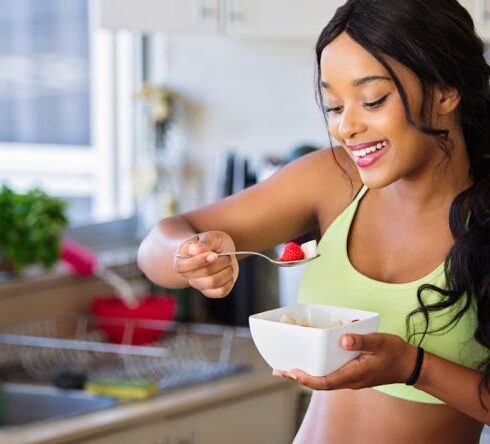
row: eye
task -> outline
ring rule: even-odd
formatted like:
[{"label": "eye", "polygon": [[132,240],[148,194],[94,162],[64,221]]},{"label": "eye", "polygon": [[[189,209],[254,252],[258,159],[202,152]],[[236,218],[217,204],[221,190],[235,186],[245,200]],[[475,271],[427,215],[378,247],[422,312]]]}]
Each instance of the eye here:
[{"label": "eye", "polygon": [[379,107],[385,101],[389,94],[386,94],[386,95],[377,100],[373,102],[364,103],[364,106],[369,109],[374,109]]},{"label": "eye", "polygon": [[324,107],[324,112],[327,113],[332,113],[337,114],[341,113],[342,109],[342,107]]}]

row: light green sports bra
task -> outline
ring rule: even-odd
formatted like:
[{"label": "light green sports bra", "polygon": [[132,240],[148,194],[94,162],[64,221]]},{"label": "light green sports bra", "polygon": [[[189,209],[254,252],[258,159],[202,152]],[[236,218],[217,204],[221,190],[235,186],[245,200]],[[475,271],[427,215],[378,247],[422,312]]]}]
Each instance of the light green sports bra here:
[{"label": "light green sports bra", "polygon": [[[351,203],[334,221],[328,228],[319,243],[318,251],[322,256],[307,266],[299,291],[299,302],[303,302],[341,306],[378,312],[380,316],[379,332],[395,334],[406,339],[406,315],[419,306],[417,299],[417,290],[423,283],[430,283],[445,289],[444,262],[424,277],[412,282],[397,284],[381,282],[370,278],[357,271],[350,262],[347,251],[347,244],[350,227],[359,203],[369,188],[364,186]],[[475,369],[482,359],[487,356],[487,350],[473,339],[476,323],[476,312],[474,308],[467,311],[455,327],[433,334],[427,334],[421,345],[428,351],[446,359]],[[425,392],[404,384],[389,384],[373,388],[389,395],[413,401],[429,403],[444,403]],[[462,305],[462,301],[449,308],[430,314],[429,330],[446,324]],[[422,294],[426,302],[434,302],[442,297],[436,292],[425,290]],[[417,331],[423,331],[423,316],[417,315],[413,322]]]}]

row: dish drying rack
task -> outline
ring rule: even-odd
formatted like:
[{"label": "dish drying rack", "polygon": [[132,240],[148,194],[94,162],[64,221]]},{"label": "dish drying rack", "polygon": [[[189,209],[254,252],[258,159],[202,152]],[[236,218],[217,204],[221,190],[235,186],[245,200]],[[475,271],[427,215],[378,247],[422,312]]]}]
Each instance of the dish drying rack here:
[{"label": "dish drying rack", "polygon": [[[30,378],[40,381],[52,381],[60,371],[73,371],[85,374],[88,379],[108,378],[121,379],[150,379],[156,382],[160,390],[209,380],[218,377],[236,373],[245,369],[242,364],[231,362],[230,358],[235,340],[239,337],[249,337],[249,329],[206,324],[190,324],[156,320],[109,318],[102,319],[87,315],[47,317],[9,325],[0,325],[0,374],[20,365]],[[150,344],[140,345],[131,345],[132,334],[136,328],[156,329],[161,332],[163,338]],[[124,342],[120,344],[111,343],[101,328],[101,323],[114,327],[124,328]]]}]

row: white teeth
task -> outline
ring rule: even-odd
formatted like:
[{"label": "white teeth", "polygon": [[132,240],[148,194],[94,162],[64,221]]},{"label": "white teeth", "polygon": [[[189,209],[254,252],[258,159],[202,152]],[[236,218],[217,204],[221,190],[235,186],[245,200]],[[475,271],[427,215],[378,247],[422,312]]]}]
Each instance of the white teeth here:
[{"label": "white teeth", "polygon": [[387,146],[387,141],[382,141],[384,142],[377,143],[377,144],[367,148],[356,151],[353,151],[353,155],[356,157],[363,157],[367,154],[374,152],[383,148]]}]

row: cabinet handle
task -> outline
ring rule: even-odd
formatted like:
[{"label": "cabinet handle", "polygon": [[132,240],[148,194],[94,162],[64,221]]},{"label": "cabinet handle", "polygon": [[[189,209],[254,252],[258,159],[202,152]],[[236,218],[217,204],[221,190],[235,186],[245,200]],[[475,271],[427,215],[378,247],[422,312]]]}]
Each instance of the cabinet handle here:
[{"label": "cabinet handle", "polygon": [[197,444],[195,432],[192,432],[191,434],[186,437],[179,438],[178,440],[178,444]]},{"label": "cabinet handle", "polygon": [[244,14],[240,12],[235,9],[234,0],[228,0],[228,10],[229,8],[228,16],[228,20],[233,23],[240,22],[244,21]]},{"label": "cabinet handle", "polygon": [[217,11],[215,7],[209,6],[209,1],[207,0],[201,0],[199,10],[199,14],[201,19],[204,20],[208,18],[212,18],[216,17],[216,13]]}]

